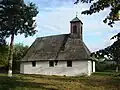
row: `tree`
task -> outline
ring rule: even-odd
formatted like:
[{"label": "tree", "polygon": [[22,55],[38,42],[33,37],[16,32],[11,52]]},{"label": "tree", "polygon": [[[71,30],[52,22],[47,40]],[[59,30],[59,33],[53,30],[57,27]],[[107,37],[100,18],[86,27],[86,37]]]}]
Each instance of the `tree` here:
[{"label": "tree", "polygon": [[117,64],[116,68],[116,72],[118,72],[120,61],[120,33],[118,33],[118,34],[112,37],[111,39],[116,39],[114,38],[118,39],[111,45],[111,50],[110,48],[111,52],[114,52],[111,54],[115,57],[113,57]]},{"label": "tree", "polygon": [[13,59],[13,72],[19,72],[20,68],[20,60],[23,58],[29,47],[28,46],[24,46],[23,43],[19,43],[14,45]]},{"label": "tree", "polygon": [[5,37],[4,38],[3,33],[4,32],[0,31],[0,44],[1,46],[6,44]]},{"label": "tree", "polygon": [[6,66],[8,66],[8,59],[7,61],[8,57],[7,59],[8,55],[8,45],[0,45],[0,66],[8,67]]},{"label": "tree", "polygon": [[[113,27],[113,25],[115,22],[116,21],[120,20],[120,0],[75,0],[77,1],[73,4],[78,4],[79,2],[86,3],[92,3],[89,9],[81,12],[83,13],[81,14],[85,14],[90,15],[94,13],[95,13],[99,12],[98,13],[103,10],[107,8],[110,9],[109,15],[107,16],[106,17],[103,21],[105,23],[106,23],[112,27]],[[120,58],[120,53],[119,55],[120,51],[120,38],[119,40],[120,36],[120,33],[119,33],[112,38],[115,38],[117,37],[117,41],[116,41],[110,46],[102,50],[100,50],[96,52],[91,54],[92,55],[93,55],[97,58],[102,58],[106,59],[105,55],[107,55],[108,58],[111,59],[115,60],[117,64],[116,71],[117,71]]]},{"label": "tree", "polygon": [[114,60],[116,63],[116,72],[118,72],[120,61],[120,36],[119,38],[120,34],[119,32],[118,34],[112,37],[111,39],[113,39],[117,38],[117,40],[110,46],[109,46],[106,48],[92,53],[91,56],[93,56],[98,59],[103,58],[101,59],[107,60],[105,59]]},{"label": "tree", "polygon": [[[23,43],[19,43],[14,45],[13,56],[13,70],[19,70],[20,66],[19,68],[20,64],[20,61],[23,57],[27,51],[29,47],[27,45],[25,46],[24,47]],[[8,45],[0,45],[0,66],[2,66],[6,68],[8,67],[8,58],[7,60],[9,47]]]},{"label": "tree", "polygon": [[1,38],[0,39],[0,45],[5,45],[6,43],[5,39]]},{"label": "tree", "polygon": [[19,44],[15,44],[14,47],[13,59],[14,61],[18,61],[21,60],[27,51],[29,47],[27,45],[25,46],[24,47],[23,43],[17,43]]},{"label": "tree", "polygon": [[26,38],[28,36],[32,36],[36,33],[35,26],[36,28],[36,24],[34,18],[38,13],[37,8],[34,3],[25,4],[23,0],[4,0],[0,2],[0,23],[1,23],[0,27],[0,31],[4,33],[1,34],[6,38],[10,37],[11,38],[9,52],[9,65],[8,76],[11,77],[12,75],[12,68],[13,54],[13,50],[14,38],[15,34],[17,36],[19,34],[24,34]]},{"label": "tree", "polygon": [[77,1],[73,4],[77,4],[81,1],[83,3],[92,3],[92,4],[89,9],[82,12],[82,14],[84,14],[91,15],[91,14],[99,12],[107,8],[111,9],[110,10],[109,14],[103,21],[104,23],[108,23],[108,26],[109,24],[112,28],[114,23],[114,22],[120,20],[120,0],[75,0]]}]

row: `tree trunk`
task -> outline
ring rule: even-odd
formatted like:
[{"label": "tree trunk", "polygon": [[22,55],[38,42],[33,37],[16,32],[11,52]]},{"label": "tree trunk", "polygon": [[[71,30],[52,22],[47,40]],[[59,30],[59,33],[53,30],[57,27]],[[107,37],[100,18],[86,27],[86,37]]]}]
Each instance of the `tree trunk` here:
[{"label": "tree trunk", "polygon": [[116,63],[117,64],[116,67],[116,72],[118,72],[119,66],[119,58]]},{"label": "tree trunk", "polygon": [[116,67],[116,72],[118,72],[118,64]]},{"label": "tree trunk", "polygon": [[9,55],[8,58],[9,56],[8,63],[9,67],[8,68],[8,77],[12,77],[12,68],[13,56],[13,49],[14,37],[14,33],[12,33],[11,38],[9,51]]}]

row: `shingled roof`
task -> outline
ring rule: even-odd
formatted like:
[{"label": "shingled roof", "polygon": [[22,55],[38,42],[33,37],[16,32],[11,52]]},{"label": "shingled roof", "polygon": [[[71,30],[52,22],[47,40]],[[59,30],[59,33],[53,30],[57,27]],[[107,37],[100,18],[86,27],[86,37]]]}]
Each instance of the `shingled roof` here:
[{"label": "shingled roof", "polygon": [[23,61],[33,61],[48,60],[83,60],[90,59],[90,52],[89,50],[84,43],[84,42],[79,39],[75,39],[71,38],[69,34],[61,34],[63,35],[58,35],[43,37],[37,38],[31,46],[26,54],[22,60]]},{"label": "shingled roof", "polygon": [[70,23],[77,22],[81,22],[83,24],[81,20],[76,16],[73,20],[70,21]]}]

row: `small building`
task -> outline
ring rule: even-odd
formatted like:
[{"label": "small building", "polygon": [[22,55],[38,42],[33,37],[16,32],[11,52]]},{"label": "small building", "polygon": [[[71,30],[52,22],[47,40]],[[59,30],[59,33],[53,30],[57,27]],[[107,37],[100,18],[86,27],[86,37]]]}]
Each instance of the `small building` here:
[{"label": "small building", "polygon": [[20,73],[27,74],[35,74],[52,75],[64,75],[68,76],[85,75],[91,75],[92,72],[95,72],[95,62],[91,60],[90,53],[89,49],[87,47],[83,41],[83,24],[81,20],[76,16],[70,23],[71,28],[70,29],[70,33],[68,34],[64,34],[51,36],[41,37],[37,38],[30,47],[27,52],[23,59],[21,61],[20,69]]}]

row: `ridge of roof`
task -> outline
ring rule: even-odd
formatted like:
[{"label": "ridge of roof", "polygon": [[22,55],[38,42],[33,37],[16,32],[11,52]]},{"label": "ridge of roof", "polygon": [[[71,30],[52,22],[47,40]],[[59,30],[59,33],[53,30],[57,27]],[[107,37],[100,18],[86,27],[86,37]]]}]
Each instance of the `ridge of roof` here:
[{"label": "ridge of roof", "polygon": [[52,35],[40,37],[37,37],[37,39],[46,38],[59,36],[68,35],[70,34],[59,34],[57,35]]}]

